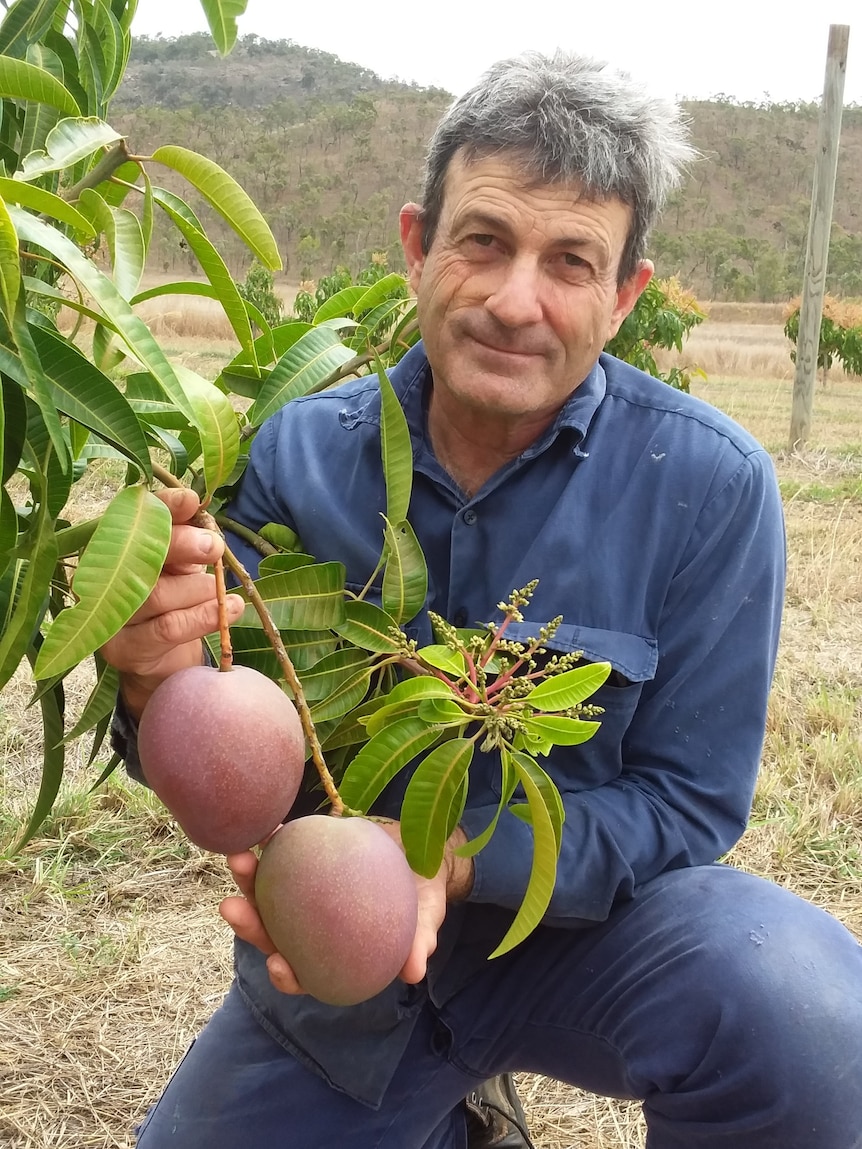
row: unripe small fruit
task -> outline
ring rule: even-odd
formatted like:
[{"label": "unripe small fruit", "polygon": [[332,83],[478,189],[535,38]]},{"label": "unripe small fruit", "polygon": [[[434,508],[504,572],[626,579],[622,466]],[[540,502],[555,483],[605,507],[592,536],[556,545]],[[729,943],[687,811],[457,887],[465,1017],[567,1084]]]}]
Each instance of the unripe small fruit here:
[{"label": "unripe small fruit", "polygon": [[303,777],[305,750],[301,723],[293,703],[275,682],[251,668],[238,666],[224,673],[213,667],[199,666],[177,672],[161,683],[148,702],[139,725],[138,749],[144,777],[192,841],[206,850],[226,854],[247,850],[270,834],[290,811]]},{"label": "unripe small fruit", "polygon": [[396,978],[408,956],[416,933],[418,908],[416,880],[400,847],[379,825],[364,818],[311,815],[286,823],[265,847],[257,869],[255,895],[259,913],[276,948],[287,960],[304,990],[322,1002],[340,1006],[353,1005],[377,995]]}]

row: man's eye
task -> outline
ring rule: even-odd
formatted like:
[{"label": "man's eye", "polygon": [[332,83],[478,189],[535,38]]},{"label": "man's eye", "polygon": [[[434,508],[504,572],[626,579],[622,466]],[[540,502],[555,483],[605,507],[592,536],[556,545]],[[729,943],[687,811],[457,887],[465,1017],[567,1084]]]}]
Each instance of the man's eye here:
[{"label": "man's eye", "polygon": [[583,267],[587,266],[586,262],[583,258],[576,254],[571,252],[566,252],[564,255],[564,261],[568,267]]},{"label": "man's eye", "polygon": [[471,236],[472,241],[479,246],[485,247],[489,247],[492,245],[494,237],[492,235],[479,233]]}]

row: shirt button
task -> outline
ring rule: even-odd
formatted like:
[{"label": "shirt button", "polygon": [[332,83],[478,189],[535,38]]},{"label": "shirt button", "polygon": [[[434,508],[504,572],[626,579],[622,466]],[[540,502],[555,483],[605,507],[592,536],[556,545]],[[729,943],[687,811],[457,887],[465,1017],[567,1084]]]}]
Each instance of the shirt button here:
[{"label": "shirt button", "polygon": [[463,609],[459,609],[454,616],[454,625],[457,627],[464,627],[466,623],[467,617],[466,611]]},{"label": "shirt button", "polygon": [[479,517],[474,509],[469,509],[464,512],[463,519],[464,523],[468,525],[474,525]]}]

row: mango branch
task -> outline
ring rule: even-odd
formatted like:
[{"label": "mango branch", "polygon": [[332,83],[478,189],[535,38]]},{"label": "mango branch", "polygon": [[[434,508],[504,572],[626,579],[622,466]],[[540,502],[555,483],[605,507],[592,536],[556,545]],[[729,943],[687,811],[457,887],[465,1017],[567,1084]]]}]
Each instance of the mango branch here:
[{"label": "mango branch", "polygon": [[[331,773],[326,765],[310,711],[299,678],[282,641],[281,636],[249,573],[225,543],[224,563],[234,574],[260,619],[264,631],[276,657],[285,680],[293,693],[296,706],[315,767],[335,815],[348,813],[340,796]],[[153,462],[153,475],[167,487],[183,488],[183,484],[159,464]],[[202,507],[191,521],[195,524],[221,534],[215,519]]]}]

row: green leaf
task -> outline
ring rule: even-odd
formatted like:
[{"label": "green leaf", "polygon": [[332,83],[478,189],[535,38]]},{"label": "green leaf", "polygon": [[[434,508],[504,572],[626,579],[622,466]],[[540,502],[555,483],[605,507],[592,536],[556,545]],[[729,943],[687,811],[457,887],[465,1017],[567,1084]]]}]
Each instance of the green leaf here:
[{"label": "green leaf", "polygon": [[386,696],[385,705],[376,711],[369,717],[366,726],[369,736],[374,736],[392,721],[417,712],[421,700],[429,698],[451,698],[451,688],[441,680],[430,676],[421,676],[404,680],[396,685]]},{"label": "green leaf", "polygon": [[348,766],[339,786],[339,792],[348,807],[365,813],[400,770],[439,739],[441,734],[416,717],[399,720],[385,726],[361,749]]},{"label": "green leaf", "polygon": [[311,668],[299,677],[308,703],[321,701],[333,694],[344,681],[354,677],[357,671],[370,666],[370,660],[365,652],[351,648],[344,648],[328,654]]},{"label": "green leaf", "polygon": [[46,606],[52,577],[57,560],[57,548],[52,521],[44,504],[32,535],[29,560],[21,566],[23,574],[12,614],[2,631],[0,639],[0,688],[6,685],[28,650]]},{"label": "green leaf", "polygon": [[145,438],[134,412],[125,398],[111,381],[103,374],[72,344],[45,328],[31,328],[31,334],[51,390],[51,395],[57,409],[84,426],[126,455],[149,480],[151,476],[150,460]]},{"label": "green leaf", "polygon": [[106,146],[115,143],[123,137],[103,121],[95,117],[74,117],[60,120],[48,134],[44,148],[34,152],[24,158],[18,178],[25,181],[35,179],[49,172],[62,171],[89,157]]},{"label": "green leaf", "polygon": [[95,231],[90,221],[73,206],[58,196],[37,186],[24,183],[20,181],[0,176],[0,195],[7,203],[15,203],[39,213],[48,215],[71,226],[81,233],[84,238],[94,238]]},{"label": "green leaf", "polygon": [[361,285],[353,285],[342,289],[327,299],[317,310],[312,321],[315,326],[332,319],[351,315],[355,302],[366,294],[366,288]]},{"label": "green leaf", "polygon": [[418,716],[424,721],[432,725],[449,726],[462,726],[471,721],[471,717],[453,698],[449,698],[430,698],[422,700],[418,709]]},{"label": "green leaf", "polygon": [[[2,441],[2,472],[0,479],[4,485],[16,470],[20,460],[26,434],[26,400],[21,386],[11,378],[2,353],[6,349],[0,348],[0,388],[4,418]],[[7,353],[8,357],[17,360],[11,353]],[[1,377],[5,371],[7,378]]]},{"label": "green leaf", "polygon": [[[514,762],[524,770],[529,772],[541,795],[551,821],[559,854],[562,837],[562,830],[565,819],[565,807],[560,793],[556,785],[544,769],[529,754],[518,751],[513,756]],[[525,819],[532,824],[532,808],[529,803],[523,808],[529,811],[529,818]],[[511,806],[512,811],[517,813],[516,806]]]},{"label": "green leaf", "polygon": [[360,317],[390,298],[396,292],[406,296],[407,286],[405,277],[398,273],[390,273],[367,288],[361,297],[356,303],[353,310],[355,316]]},{"label": "green leaf", "polygon": [[145,247],[140,223],[133,213],[123,208],[109,206],[98,192],[92,189],[85,189],[81,194],[78,201],[82,212],[91,220],[97,230],[105,234],[111,258],[114,284],[123,299],[130,300],[136,294],[143,270],[145,259]]},{"label": "green leaf", "polygon": [[356,671],[349,677],[338,683],[329,695],[311,708],[311,716],[315,723],[341,717],[360,703],[366,695],[373,668],[369,665]]},{"label": "green leaf", "polygon": [[578,745],[590,739],[600,727],[600,723],[561,716],[538,715],[523,719],[528,732],[533,733],[558,745]]},{"label": "green leaf", "polygon": [[462,791],[462,787],[474,753],[473,739],[451,739],[436,747],[417,766],[407,786],[400,814],[400,830],[407,861],[415,872],[429,879],[436,875],[442,863],[449,832],[451,810]]},{"label": "green leaf", "polygon": [[282,355],[261,387],[256,400],[246,414],[251,426],[259,426],[272,414],[290,400],[315,390],[332,377],[347,362],[353,357],[353,353],[342,344],[335,331],[327,327],[316,327],[306,332]]},{"label": "green leaf", "polygon": [[382,600],[384,609],[400,624],[410,621],[423,607],[427,593],[427,569],[421,547],[410,523],[405,520],[393,524],[387,519],[385,523],[385,539],[387,550],[387,557],[382,586]]},{"label": "green leaf", "polygon": [[11,328],[18,301],[21,283],[18,240],[14,225],[4,201],[0,197],[0,293],[3,311],[7,319],[7,323]]},{"label": "green leaf", "polygon": [[49,72],[25,61],[2,55],[0,59],[0,97],[21,100],[27,100],[52,106],[67,116],[78,116],[81,110],[71,93]]},{"label": "green leaf", "polygon": [[110,280],[99,271],[79,250],[72,241],[53,228],[18,208],[9,208],[20,238],[43,248],[63,263],[69,271],[87,290],[119,332],[134,355],[156,378],[171,399],[193,425],[195,416],[171,366],[146,326],[134,313]]},{"label": "green leaf", "polygon": [[181,217],[188,224],[199,232],[204,233],[204,227],[194,212],[182,198],[163,188],[153,185],[152,192],[154,201],[163,207],[169,208]]},{"label": "green leaf", "polygon": [[[256,582],[257,589],[266,602],[278,629],[317,630],[338,626],[344,619],[344,590],[345,568],[340,562],[328,562],[264,577]],[[239,625],[261,625],[256,612],[249,605],[239,621]]]},{"label": "green leaf", "polygon": [[257,367],[254,340],[247,310],[236,284],[220,254],[204,233],[187,222],[185,218],[166,203],[160,201],[160,205],[183,235],[211,284],[219,300],[242,348],[251,359],[253,367]]},{"label": "green leaf", "polygon": [[345,619],[337,626],[333,628],[340,636],[362,649],[384,654],[399,652],[401,645],[391,632],[393,627],[397,628],[395,621],[384,611],[373,604],[356,600],[348,600],[345,605]]},{"label": "green leaf", "polygon": [[472,857],[479,853],[489,842],[497,826],[502,811],[507,807],[518,784],[518,779],[512,766],[509,754],[504,752],[501,756],[501,796],[495,813],[487,828],[474,838],[456,848],[455,852],[458,856],[467,857]]},{"label": "green leaf", "polygon": [[[26,101],[24,122],[18,149],[19,156],[25,156],[33,151],[43,148],[48,134],[60,117],[58,109],[49,105]],[[58,82],[63,83],[63,66],[58,56],[42,43],[34,42],[27,47],[26,61],[31,64],[53,75]]]},{"label": "green leaf", "polygon": [[526,699],[529,706],[544,712],[561,711],[574,707],[589,697],[604,683],[611,671],[611,665],[607,663],[591,663],[546,679],[533,689]]},{"label": "green leaf", "polygon": [[263,557],[258,566],[258,578],[271,574],[297,569],[301,567],[311,565],[315,563],[314,557],[303,553],[278,553]]},{"label": "green leaf", "polygon": [[119,686],[119,672],[96,653],[95,660],[98,674],[96,683],[89,696],[77,723],[64,737],[64,742],[70,742],[101,722],[105,717],[111,715],[116,705]]},{"label": "green leaf", "polygon": [[49,382],[45,374],[26,317],[23,295],[19,293],[18,302],[11,319],[11,332],[19,352],[20,360],[26,374],[29,392],[38,405],[44,425],[50,437],[58,464],[64,473],[70,470],[70,459],[66,440],[52,396]]},{"label": "green leaf", "polygon": [[513,948],[528,936],[541,921],[551,900],[555,884],[559,842],[555,826],[558,808],[551,798],[547,787],[548,777],[526,754],[515,754],[512,760],[513,767],[525,792],[531,813],[534,847],[532,868],[524,899],[510,928],[490,957],[500,956]]},{"label": "green leaf", "polygon": [[381,402],[381,448],[383,468],[387,494],[387,517],[390,523],[402,523],[408,516],[412,488],[413,466],[413,452],[409,429],[403,409],[378,358],[377,365]]},{"label": "green leaf", "polygon": [[155,585],[166,557],[171,531],[170,513],[165,505],[144,487],[136,486],[122,489],[110,503],[78,564],[74,585],[79,601],[72,607],[62,611],[53,624],[37,659],[35,673],[37,679],[61,673],[80,662],[118,632],[144,602]]},{"label": "green leaf", "polygon": [[286,551],[293,551],[299,544],[299,537],[292,529],[282,524],[266,523],[258,532],[265,541]]},{"label": "green leaf", "polygon": [[[52,808],[62,782],[65,760],[65,749],[63,743],[63,720],[64,698],[62,683],[58,683],[40,699],[43,731],[43,758],[40,788],[33,811],[23,833],[13,848],[13,852],[21,849],[31,839],[42,824]],[[33,662],[33,649],[28,652],[28,658]]]},{"label": "green leaf", "polygon": [[23,59],[30,41],[40,38],[43,32],[45,10],[49,13],[48,24],[58,0],[18,0],[10,6],[0,25],[0,54]]},{"label": "green leaf", "polygon": [[[277,244],[264,218],[251,199],[235,180],[213,161],[186,148],[170,145],[157,148],[151,159],[176,171],[192,184],[246,244],[266,268],[273,271],[280,270],[282,266]],[[225,5],[231,0],[221,0]],[[219,0],[207,0],[209,4]]]},{"label": "green leaf", "polygon": [[203,455],[203,468],[206,486],[204,501],[208,501],[231,474],[239,454],[240,441],[238,420],[229,398],[209,381],[186,368],[177,365],[174,369],[195,414],[195,424],[200,432]]},{"label": "green leaf", "polygon": [[467,666],[463,655],[444,645],[435,644],[420,648],[417,652],[417,657],[426,663],[458,679],[466,677],[467,673]]},{"label": "green leaf", "polygon": [[5,487],[0,487],[0,575],[6,570],[10,553],[16,547],[18,532],[18,522],[16,509]]},{"label": "green leaf", "polygon": [[243,15],[247,4],[247,0],[201,0],[201,4],[209,26],[214,41],[221,56],[226,56],[231,50],[235,43],[237,36],[237,18]]}]

